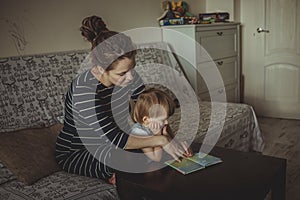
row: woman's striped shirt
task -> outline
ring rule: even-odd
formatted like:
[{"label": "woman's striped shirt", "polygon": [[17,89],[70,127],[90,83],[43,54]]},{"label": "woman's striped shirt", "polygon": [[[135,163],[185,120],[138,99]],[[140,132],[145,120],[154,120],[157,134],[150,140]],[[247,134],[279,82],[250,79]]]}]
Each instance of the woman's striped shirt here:
[{"label": "woman's striped shirt", "polygon": [[89,70],[75,77],[66,95],[65,106],[64,126],[57,139],[56,146],[56,157],[59,164],[65,171],[82,175],[106,179],[112,175],[112,169],[108,166],[111,158],[111,150],[114,148],[125,148],[129,135],[130,127],[128,123],[129,111],[129,97],[135,101],[144,88],[142,81],[136,73],[130,84],[125,87],[111,86],[113,87],[106,87],[93,76],[90,70]]}]

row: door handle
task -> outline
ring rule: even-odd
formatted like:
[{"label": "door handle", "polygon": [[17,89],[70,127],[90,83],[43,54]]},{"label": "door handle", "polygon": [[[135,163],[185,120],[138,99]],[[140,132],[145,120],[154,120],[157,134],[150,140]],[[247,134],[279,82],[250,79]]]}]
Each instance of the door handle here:
[{"label": "door handle", "polygon": [[268,33],[271,31],[263,29],[260,27],[258,28],[257,29],[258,34],[259,33],[263,32]]}]

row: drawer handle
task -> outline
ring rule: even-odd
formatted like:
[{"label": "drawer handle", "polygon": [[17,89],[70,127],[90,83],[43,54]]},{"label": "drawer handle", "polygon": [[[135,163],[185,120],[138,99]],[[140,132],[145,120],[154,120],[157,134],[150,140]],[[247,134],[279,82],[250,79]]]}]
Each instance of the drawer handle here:
[{"label": "drawer handle", "polygon": [[223,65],[223,61],[218,61],[217,64],[219,65]]},{"label": "drawer handle", "polygon": [[223,34],[223,32],[217,32],[217,35],[222,36]]},{"label": "drawer handle", "polygon": [[224,89],[219,89],[218,92],[220,94],[222,94],[224,91]]}]

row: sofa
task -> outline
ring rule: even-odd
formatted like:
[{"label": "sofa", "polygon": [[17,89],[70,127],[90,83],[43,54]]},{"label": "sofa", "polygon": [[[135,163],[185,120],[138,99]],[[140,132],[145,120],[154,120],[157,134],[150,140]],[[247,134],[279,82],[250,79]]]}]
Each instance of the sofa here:
[{"label": "sofa", "polygon": [[[57,164],[54,155],[56,138],[63,124],[65,94],[72,80],[76,75],[81,65],[87,62],[88,50],[70,51],[0,58],[0,75],[1,79],[0,86],[0,199],[10,200],[23,199],[43,199],[47,200],[56,199],[118,199],[117,188],[101,180],[67,173],[61,170]],[[264,140],[258,126],[255,114],[251,106],[245,104],[227,103],[216,103],[216,107],[222,109],[225,104],[227,109],[225,122],[217,146],[243,151],[253,151],[262,152],[264,145]],[[152,84],[162,79],[172,82],[172,73],[163,76],[159,73],[150,75],[143,73],[143,66],[150,67],[157,64],[170,66],[178,72],[179,76],[185,76],[174,55],[168,51],[168,44],[161,42],[153,42],[155,43],[139,44],[136,59],[137,64],[136,71],[141,74],[143,80],[148,80],[150,87],[157,87],[166,90],[163,86]],[[193,141],[202,142],[208,129],[214,130],[219,124],[218,114],[212,113],[212,103],[199,101],[199,107],[201,111],[199,127]],[[175,131],[179,129],[179,124],[194,117],[182,120],[180,106],[170,120],[171,126]],[[176,100],[175,94],[167,90],[170,94]],[[175,85],[179,89],[184,89],[182,85]],[[188,136],[182,134],[183,138]]]}]

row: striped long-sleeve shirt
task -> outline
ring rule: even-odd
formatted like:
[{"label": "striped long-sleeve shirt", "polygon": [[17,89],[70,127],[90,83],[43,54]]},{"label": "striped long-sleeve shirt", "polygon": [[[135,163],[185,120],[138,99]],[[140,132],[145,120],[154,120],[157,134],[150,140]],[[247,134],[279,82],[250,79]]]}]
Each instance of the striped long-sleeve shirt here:
[{"label": "striped long-sleeve shirt", "polygon": [[113,87],[106,87],[93,76],[89,70],[75,77],[66,95],[65,106],[64,126],[57,139],[56,146],[56,155],[57,161],[64,170],[68,172],[93,177],[107,179],[113,174],[108,164],[111,158],[111,150],[114,148],[125,148],[129,135],[130,127],[128,123],[129,109],[129,98],[136,100],[138,96],[144,89],[142,82],[136,73],[130,84],[125,87],[111,86]]}]

